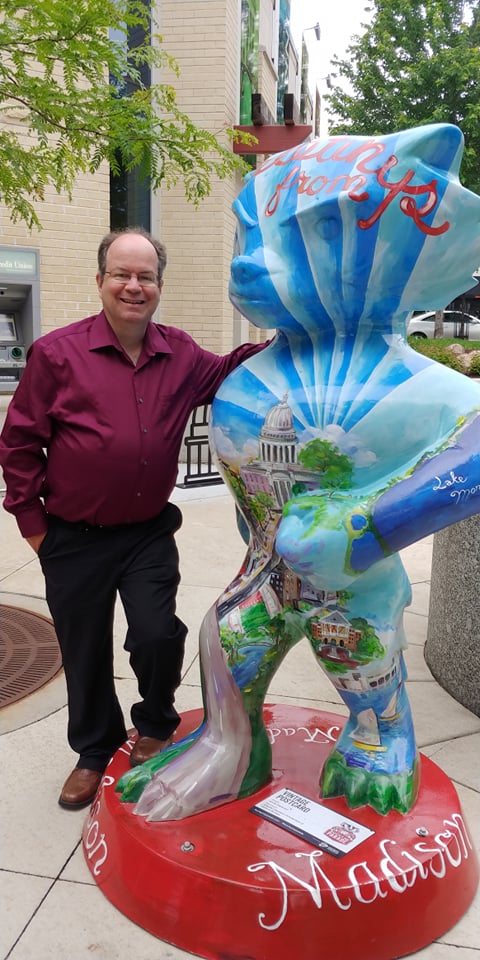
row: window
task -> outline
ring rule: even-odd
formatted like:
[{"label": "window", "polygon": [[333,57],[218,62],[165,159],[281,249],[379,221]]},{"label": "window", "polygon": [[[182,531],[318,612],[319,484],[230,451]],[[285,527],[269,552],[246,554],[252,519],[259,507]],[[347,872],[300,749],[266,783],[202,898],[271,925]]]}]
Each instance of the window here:
[{"label": "window", "polygon": [[[124,170],[118,175],[110,174],[110,229],[119,229],[129,226],[142,226],[147,230],[151,230],[151,190],[148,181],[140,176],[137,169],[129,172]],[[139,26],[129,32],[128,41],[128,49],[132,48],[145,39],[145,32]],[[147,64],[143,64],[140,68],[141,80],[144,86],[151,86],[151,70]],[[124,93],[133,93],[132,84],[126,84]],[[150,9],[150,0],[143,0],[144,4]],[[122,89],[117,92],[122,96]]]}]

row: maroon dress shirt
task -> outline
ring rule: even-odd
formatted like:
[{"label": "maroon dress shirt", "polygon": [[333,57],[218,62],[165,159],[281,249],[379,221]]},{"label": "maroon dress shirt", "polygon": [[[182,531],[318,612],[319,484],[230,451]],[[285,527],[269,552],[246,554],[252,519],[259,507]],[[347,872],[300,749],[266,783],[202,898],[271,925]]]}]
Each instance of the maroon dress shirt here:
[{"label": "maroon dress shirt", "polygon": [[210,402],[223,380],[238,364],[266,345],[244,345],[223,357],[201,348],[185,331],[149,322],[139,362],[134,365],[119,343],[103,312],[44,335],[31,346],[26,367],[10,406],[0,440],[0,455],[7,486],[4,508],[14,514],[23,537],[40,534],[47,529],[47,511],[67,521],[107,525],[144,521],[161,512],[175,485],[181,443],[190,414],[195,407]]}]

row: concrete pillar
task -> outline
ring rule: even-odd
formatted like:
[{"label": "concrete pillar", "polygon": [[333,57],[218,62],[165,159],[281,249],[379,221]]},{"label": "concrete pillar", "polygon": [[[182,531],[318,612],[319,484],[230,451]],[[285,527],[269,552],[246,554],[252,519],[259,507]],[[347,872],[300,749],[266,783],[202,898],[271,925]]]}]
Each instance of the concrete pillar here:
[{"label": "concrete pillar", "polygon": [[448,693],[476,715],[480,717],[480,513],[473,517],[451,526],[435,534],[433,544],[431,586],[428,630],[425,650],[425,659],[435,678]]}]

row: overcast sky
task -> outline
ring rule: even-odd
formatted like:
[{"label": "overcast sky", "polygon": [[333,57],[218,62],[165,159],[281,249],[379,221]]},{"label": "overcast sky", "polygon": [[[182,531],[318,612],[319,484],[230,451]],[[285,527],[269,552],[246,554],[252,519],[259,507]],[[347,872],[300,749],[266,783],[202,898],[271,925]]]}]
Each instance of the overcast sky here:
[{"label": "overcast sky", "polygon": [[[291,0],[291,29],[294,40],[300,49],[302,31],[308,30],[305,37],[311,59],[316,58],[321,74],[329,74],[331,57],[335,54],[343,56],[353,34],[361,32],[361,23],[368,21],[369,17],[364,8],[368,5],[367,0]],[[319,22],[322,36],[319,42],[316,41],[314,31],[307,29]]]},{"label": "overcast sky", "polygon": [[[343,58],[354,34],[364,33],[360,24],[369,22],[370,15],[364,11],[368,0],[291,0],[291,16],[290,27],[293,39],[300,53],[302,42],[302,32],[305,32],[305,42],[308,48],[310,65],[310,84],[313,89],[317,83],[321,94],[327,91],[324,79],[331,71],[331,60],[334,55]],[[326,113],[321,109],[321,135],[326,135]],[[320,41],[316,40],[314,31],[309,28],[314,26],[318,21],[320,25],[321,37]]]}]

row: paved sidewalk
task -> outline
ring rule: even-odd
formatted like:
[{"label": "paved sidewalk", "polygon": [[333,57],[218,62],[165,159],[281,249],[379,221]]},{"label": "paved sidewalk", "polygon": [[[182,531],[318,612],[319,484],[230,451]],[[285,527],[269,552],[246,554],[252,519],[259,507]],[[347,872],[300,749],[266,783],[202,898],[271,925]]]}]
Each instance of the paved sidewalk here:
[{"label": "paved sidewalk", "polygon": [[[2,790],[0,889],[4,906],[0,931],[0,960],[182,960],[192,956],[153,937],[116,910],[97,888],[85,864],[79,839],[87,811],[66,812],[56,804],[61,785],[76,761],[66,742],[66,697],[62,674],[33,695],[0,711]],[[451,698],[434,680],[422,657],[427,624],[432,537],[401,552],[413,589],[413,602],[406,614],[408,685],[419,747],[454,780],[476,847],[480,850],[480,720]],[[202,706],[197,649],[199,627],[205,613],[236,573],[244,556],[244,545],[236,529],[233,502],[222,485],[193,491],[176,488],[175,499],[183,510],[184,524],[178,536],[181,558],[182,580],[179,595],[179,614],[189,627],[183,681],[176,698],[179,712]],[[47,615],[40,564],[18,534],[15,522],[1,509],[0,603],[23,607]],[[319,670],[312,671],[312,655],[307,644],[300,644],[290,653],[275,676],[268,694],[269,701],[298,704],[346,714],[336,691]],[[413,956],[427,960],[480,960],[480,894],[460,922],[438,941]],[[123,647],[124,617],[119,608],[116,619],[116,651],[115,670],[119,696],[127,718],[136,687]]]}]

